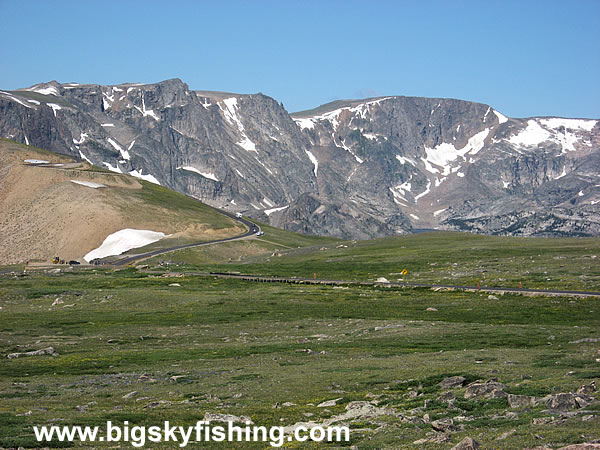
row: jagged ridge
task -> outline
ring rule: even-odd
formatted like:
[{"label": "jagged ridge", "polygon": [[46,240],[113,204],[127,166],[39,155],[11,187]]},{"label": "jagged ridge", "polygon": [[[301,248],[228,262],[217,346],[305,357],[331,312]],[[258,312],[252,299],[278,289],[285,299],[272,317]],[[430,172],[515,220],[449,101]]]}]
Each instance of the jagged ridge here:
[{"label": "jagged ridge", "polygon": [[197,197],[214,206],[247,213],[287,229],[307,233],[362,238],[408,232],[414,228],[445,228],[499,234],[599,235],[600,231],[596,203],[600,201],[599,156],[600,128],[595,120],[551,118],[510,119],[486,105],[458,100],[409,97],[382,97],[370,99],[337,101],[312,110],[290,115],[276,100],[261,94],[247,95],[192,90],[179,79],[144,85],[130,83],[112,86],[47,83],[12,92],[0,91],[0,136],[90,160],[94,164],[156,182]]}]

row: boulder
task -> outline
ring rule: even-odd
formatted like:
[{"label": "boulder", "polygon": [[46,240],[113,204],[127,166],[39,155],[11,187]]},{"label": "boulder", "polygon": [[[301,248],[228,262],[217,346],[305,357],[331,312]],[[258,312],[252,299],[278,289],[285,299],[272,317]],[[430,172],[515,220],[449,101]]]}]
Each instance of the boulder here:
[{"label": "boulder", "polygon": [[461,376],[454,376],[446,378],[439,383],[440,387],[445,389],[462,387],[462,386],[466,380],[466,378]]},{"label": "boulder", "polygon": [[527,407],[536,406],[540,402],[537,398],[533,396],[520,395],[508,394],[507,400],[510,408],[523,408]]},{"label": "boulder", "polygon": [[465,399],[469,399],[478,397],[493,398],[498,398],[507,397],[507,395],[504,391],[505,385],[501,383],[493,381],[489,381],[485,383],[473,383],[468,386],[465,392],[464,397]]},{"label": "boulder", "polygon": [[442,418],[444,419],[439,419],[431,422],[431,425],[433,429],[438,431],[447,432],[456,431],[457,429],[452,418]]},{"label": "boulder", "polygon": [[479,443],[472,438],[470,437],[465,437],[460,443],[453,447],[452,448],[451,450],[475,450],[480,448],[480,447]]},{"label": "boulder", "polygon": [[593,402],[593,397],[589,396],[570,393],[558,393],[560,394],[555,394],[544,397],[545,404],[548,409],[563,411],[568,411],[574,409],[584,408]]},{"label": "boulder", "polygon": [[587,385],[583,385],[579,388],[577,389],[576,394],[585,395],[589,395],[596,391],[596,387],[595,382],[590,383],[592,384]]}]

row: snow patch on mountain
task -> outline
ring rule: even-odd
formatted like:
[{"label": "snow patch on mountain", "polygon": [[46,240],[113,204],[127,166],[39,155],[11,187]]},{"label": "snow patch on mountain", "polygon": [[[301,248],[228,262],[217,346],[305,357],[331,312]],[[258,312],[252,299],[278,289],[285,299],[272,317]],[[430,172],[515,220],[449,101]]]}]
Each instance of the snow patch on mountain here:
[{"label": "snow patch on mountain", "polygon": [[590,132],[594,127],[598,121],[594,120],[576,119],[554,118],[546,118],[539,120],[542,124],[549,128],[556,129],[563,127],[567,129],[575,130],[579,129],[584,130]]},{"label": "snow patch on mountain", "polygon": [[73,138],[73,143],[79,145],[83,143],[88,136],[88,134],[83,132],[80,134],[80,138],[81,139],[77,140]]},{"label": "snow patch on mountain", "polygon": [[[466,155],[473,155],[477,153],[483,148],[485,140],[489,133],[489,127],[471,137],[463,148],[457,149],[453,144],[444,142],[433,148],[425,147],[426,158],[422,158],[426,166],[426,170],[432,173],[439,173],[445,176],[450,174],[453,167],[452,163],[459,159],[466,160]],[[442,167],[441,171],[437,168],[432,166]]]},{"label": "snow patch on mountain", "polygon": [[196,173],[200,175],[205,178],[207,178],[217,182],[219,181],[215,174],[210,172],[203,172],[191,166],[181,166],[176,168],[178,170],[184,170]]},{"label": "snow patch on mountain", "polygon": [[500,124],[502,124],[508,121],[508,118],[502,114],[495,110],[493,110],[494,114],[498,117],[499,123]]},{"label": "snow patch on mountain", "polygon": [[580,137],[577,132],[582,131],[590,132],[598,122],[594,120],[568,119],[558,118],[544,118],[546,119],[528,120],[526,128],[508,139],[508,142],[516,146],[532,147],[548,141],[555,143],[561,146],[563,154],[569,151],[576,151],[575,144],[579,142]]},{"label": "snow patch on mountain", "polygon": [[79,150],[79,154],[81,158],[88,162],[89,164],[93,165],[92,161],[83,154],[81,150]]},{"label": "snow patch on mountain", "polygon": [[9,93],[4,91],[0,91],[0,95],[3,95],[20,104],[30,109],[34,109],[34,107],[24,102],[20,99]]},{"label": "snow patch on mountain", "polygon": [[416,164],[411,158],[400,156],[402,155],[396,155],[396,159],[403,165],[407,163],[412,164],[410,165],[416,166]]},{"label": "snow patch on mountain", "polygon": [[111,138],[106,139],[110,145],[111,144],[116,150],[120,152],[121,155],[124,160],[130,160],[130,155],[128,151],[123,149],[120,145]]},{"label": "snow patch on mountain", "polygon": [[[146,109],[144,96],[142,93],[141,97],[142,103],[142,108],[138,107],[139,106],[134,106],[134,108],[138,110],[144,117],[148,116],[152,117],[155,121],[160,121],[160,119],[154,111],[149,109]],[[129,88],[128,91],[129,93]]]},{"label": "snow patch on mountain", "polygon": [[314,167],[314,173],[315,177],[317,176],[318,166],[319,164],[317,159],[314,155],[313,153],[308,150],[305,150],[306,153],[312,163],[313,163]]},{"label": "snow patch on mountain", "polygon": [[133,170],[129,172],[129,174],[137,178],[144,179],[142,180],[148,181],[155,184],[160,185],[160,183],[154,176],[150,174],[144,175],[142,173],[142,169],[138,170]]},{"label": "snow patch on mountain", "polygon": [[566,166],[564,166],[562,171],[560,175],[555,178],[555,180],[562,178],[567,175],[566,168]]},{"label": "snow patch on mountain", "polygon": [[110,163],[106,162],[101,163],[104,164],[108,169],[109,170],[116,173],[123,173],[121,169],[117,166],[112,166]]},{"label": "snow patch on mountain", "polygon": [[293,120],[295,121],[298,126],[302,129],[313,129],[315,125],[315,124],[312,119],[308,118],[294,118]]},{"label": "snow patch on mountain", "polygon": [[537,145],[549,139],[551,135],[547,130],[543,128],[534,120],[529,120],[527,123],[527,127],[516,135],[512,136],[508,139],[508,142],[514,145],[521,146],[530,146]]},{"label": "snow patch on mountain", "polygon": [[268,216],[276,212],[284,210],[290,206],[288,205],[284,205],[286,206],[272,208],[270,209],[264,210],[264,213]]},{"label": "snow patch on mountain", "polygon": [[431,183],[431,182],[429,179],[427,185],[423,192],[416,196],[415,197],[414,201],[416,202],[414,203],[418,202],[419,199],[425,196],[430,193]]},{"label": "snow patch on mountain", "polygon": [[239,107],[236,96],[222,100],[226,108],[221,107],[221,102],[219,106],[224,115],[225,118],[230,124],[238,126],[237,127],[242,139],[236,144],[248,151],[257,152],[255,143],[249,139],[245,132],[245,128],[238,115]]},{"label": "snow patch on mountain", "polygon": [[53,112],[55,117],[57,117],[57,111],[63,109],[58,104],[52,103],[47,103],[47,104],[51,109],[52,107]]},{"label": "snow patch on mountain", "polygon": [[412,185],[410,181],[406,181],[394,187],[390,187],[389,189],[393,195],[393,199],[395,203],[404,206],[408,206],[403,204],[398,200],[401,200],[407,203],[406,193],[411,193]]},{"label": "snow patch on mountain", "polygon": [[34,86],[34,87],[26,89],[25,90],[33,92],[36,92],[43,95],[48,95],[59,96],[59,93],[56,87],[53,86],[43,87]]}]

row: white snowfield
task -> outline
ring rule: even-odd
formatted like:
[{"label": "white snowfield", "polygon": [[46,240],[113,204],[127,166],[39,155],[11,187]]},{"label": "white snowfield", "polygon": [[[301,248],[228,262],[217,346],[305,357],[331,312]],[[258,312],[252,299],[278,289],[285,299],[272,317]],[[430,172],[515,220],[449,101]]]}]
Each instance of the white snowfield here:
[{"label": "white snowfield", "polygon": [[590,145],[584,138],[582,143],[581,131],[591,132],[598,121],[594,120],[578,119],[550,118],[545,119],[532,119],[527,121],[527,127],[509,138],[508,142],[516,146],[530,147],[535,146],[547,141],[553,142],[562,146],[562,153],[576,150],[575,145],[577,143],[588,146]]},{"label": "white snowfield", "polygon": [[215,174],[212,172],[203,172],[191,166],[179,166],[181,167],[176,167],[177,170],[184,170],[196,173],[202,176],[202,177],[210,179],[217,182],[219,181]]},{"label": "white snowfield", "polygon": [[[426,170],[435,174],[440,173],[444,176],[449,175],[453,167],[452,163],[456,160],[465,160],[467,155],[473,155],[479,152],[484,146],[484,142],[490,131],[487,127],[486,129],[472,136],[464,147],[460,149],[455,148],[454,144],[446,143],[442,143],[433,148],[425,147],[427,158],[422,158],[426,166]],[[443,168],[442,172],[431,165]]]},{"label": "white snowfield", "polygon": [[[160,183],[153,175],[149,174],[143,175],[142,173],[143,169],[138,170],[133,170],[129,172],[129,175],[131,175],[137,178],[144,179],[142,180],[148,181],[155,184],[160,185]],[[110,168],[109,166],[109,170],[113,170]]]},{"label": "white snowfield", "polygon": [[26,89],[25,90],[39,93],[43,95],[50,95],[59,96],[59,93],[55,86],[41,87],[38,86],[40,85],[37,85],[30,88]]},{"label": "white snowfield", "polygon": [[85,186],[96,189],[99,188],[105,187],[107,186],[103,184],[86,181],[78,180],[69,180],[73,183],[80,185]]},{"label": "white snowfield", "polygon": [[268,216],[270,216],[272,213],[284,210],[290,206],[288,205],[284,205],[286,206],[272,208],[270,209],[264,210],[264,213]]},{"label": "white snowfield", "polygon": [[25,159],[24,161],[25,163],[36,164],[49,164],[49,161],[44,160],[32,159]]},{"label": "white snowfield", "polygon": [[85,261],[90,261],[97,258],[103,258],[109,256],[119,255],[129,250],[147,245],[158,241],[171,235],[165,235],[165,233],[146,230],[128,229],[124,229],[108,235],[100,247],[91,251],[84,256]]}]

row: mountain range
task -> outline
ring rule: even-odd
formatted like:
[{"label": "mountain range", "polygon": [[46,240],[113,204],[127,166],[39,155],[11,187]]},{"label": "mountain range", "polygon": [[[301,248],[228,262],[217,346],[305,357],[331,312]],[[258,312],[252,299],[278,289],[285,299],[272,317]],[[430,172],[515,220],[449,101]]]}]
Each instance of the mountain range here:
[{"label": "mountain range", "polygon": [[12,91],[0,91],[0,137],[85,160],[110,171],[125,173],[177,190],[216,207],[247,214],[259,220],[296,232],[362,239],[410,232],[421,229],[442,229],[506,235],[581,236],[600,235],[600,129],[599,120],[552,117],[508,118],[488,105],[460,100],[396,96],[337,101],[306,111],[289,114],[281,103],[263,94],[239,94],[192,90],[178,78],[152,84],[125,83],[113,86],[50,82]]}]

